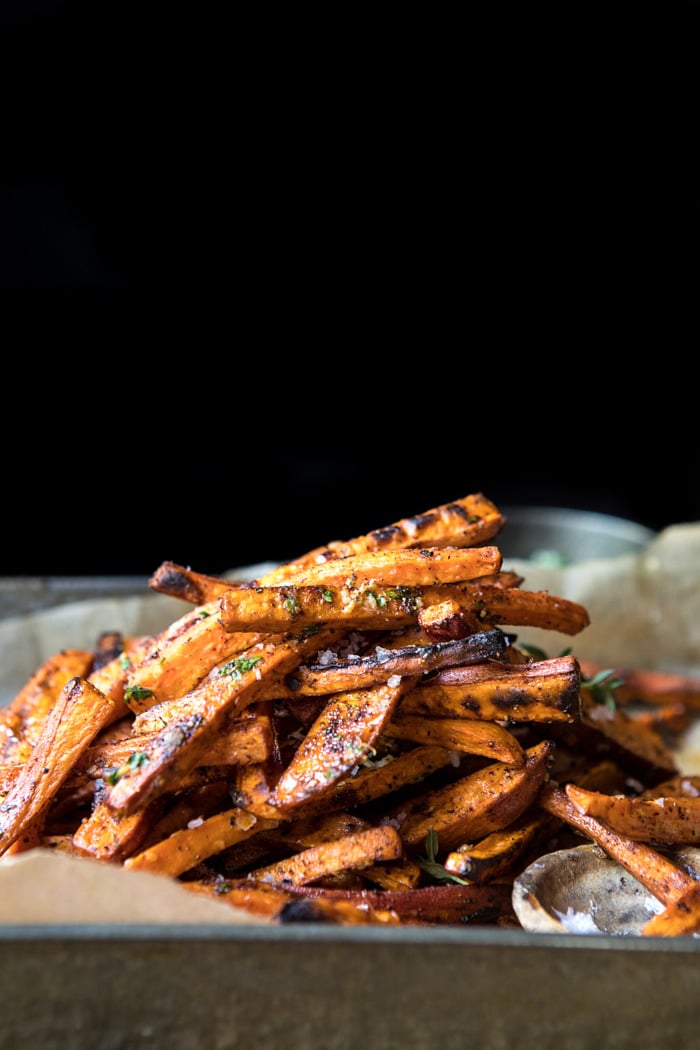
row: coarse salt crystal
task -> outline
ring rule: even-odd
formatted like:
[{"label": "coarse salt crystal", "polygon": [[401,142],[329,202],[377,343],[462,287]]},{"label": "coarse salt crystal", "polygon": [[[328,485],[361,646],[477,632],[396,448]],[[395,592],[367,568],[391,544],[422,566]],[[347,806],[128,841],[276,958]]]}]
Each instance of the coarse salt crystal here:
[{"label": "coarse salt crystal", "polygon": [[391,675],[387,680],[387,685],[393,688],[397,687],[401,682],[401,675]]}]

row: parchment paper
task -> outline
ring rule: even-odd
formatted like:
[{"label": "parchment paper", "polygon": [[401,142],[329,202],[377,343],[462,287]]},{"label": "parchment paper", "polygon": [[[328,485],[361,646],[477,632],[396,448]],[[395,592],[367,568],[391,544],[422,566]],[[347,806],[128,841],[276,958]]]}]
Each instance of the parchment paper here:
[{"label": "parchment paper", "polygon": [[[700,523],[673,525],[655,537],[641,554],[594,560],[557,568],[520,560],[504,561],[504,568],[512,568],[524,575],[523,589],[544,591],[582,603],[588,610],[592,624],[574,639],[551,631],[517,628],[517,640],[538,645],[551,657],[571,646],[574,655],[610,666],[643,668],[700,675]],[[227,905],[196,898],[167,878],[128,871],[111,865],[75,859],[41,850],[0,859],[0,922],[264,922]],[[101,631],[121,630],[126,634],[150,634],[161,630],[187,611],[182,602],[149,592],[140,597],[82,601],[0,622],[0,703],[8,703],[44,659],[63,648],[92,648]],[[677,754],[683,772],[700,772],[700,733],[694,725]],[[253,566],[226,574],[234,578],[251,579],[270,566]]]}]

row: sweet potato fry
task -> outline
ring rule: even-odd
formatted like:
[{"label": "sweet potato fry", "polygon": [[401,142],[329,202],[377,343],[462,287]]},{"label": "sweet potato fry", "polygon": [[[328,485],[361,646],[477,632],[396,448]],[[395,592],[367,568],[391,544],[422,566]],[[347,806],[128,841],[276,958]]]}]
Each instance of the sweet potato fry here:
[{"label": "sweet potato fry", "polygon": [[407,715],[395,715],[384,729],[387,736],[419,743],[437,745],[456,751],[486,756],[513,765],[525,765],[525,755],[522,745],[509,731],[496,723],[473,719],[432,718]]},{"label": "sweet potato fry", "polygon": [[316,696],[377,685],[395,676],[411,676],[425,674],[432,670],[458,664],[462,666],[500,656],[508,649],[508,638],[497,628],[458,639],[439,643],[417,644],[401,644],[402,635],[376,647],[373,653],[321,664],[301,665],[288,675],[286,683],[290,691],[284,694],[288,699],[297,696]]},{"label": "sweet potato fry", "polygon": [[177,876],[189,870],[202,861],[241,841],[276,826],[276,822],[258,818],[244,810],[233,808],[213,815],[194,826],[182,828],[168,837],[138,853],[132,854],[123,864],[128,869],[146,870],[173,876]]},{"label": "sweet potato fry", "polygon": [[185,827],[193,821],[199,821],[229,807],[231,803],[229,784],[228,779],[220,779],[183,790],[166,798],[164,811],[154,824],[151,830],[139,847],[141,851],[159,842]]},{"label": "sweet potato fry", "polygon": [[0,807],[0,856],[21,835],[25,833],[33,822],[40,819],[75,765],[101,728],[114,718],[114,711],[118,704],[106,696],[86,680],[75,677],[63,687],[46,720],[39,738],[15,783]]},{"label": "sweet potato fry", "polygon": [[317,899],[321,898],[328,901],[341,900],[381,910],[389,909],[397,915],[403,924],[412,925],[463,924],[490,924],[512,916],[512,887],[506,882],[481,886],[435,885],[398,891],[378,890],[344,891],[305,886],[297,887],[295,892]]},{"label": "sweet potato fry", "polygon": [[[462,581],[499,572],[502,562],[500,550],[494,546],[477,547],[425,547],[418,549],[377,550],[310,565],[295,572],[292,582],[299,584],[328,586],[361,585],[371,586],[373,582],[380,580],[386,586],[425,586]],[[221,599],[222,611],[227,601],[225,594]]]},{"label": "sweet potato fry", "polygon": [[289,765],[278,781],[271,803],[286,810],[303,802],[310,797],[329,793],[337,781],[366,758],[389,720],[400,698],[412,685],[412,679],[402,679],[393,684],[388,683],[352,692],[339,693],[331,699],[307,733]]},{"label": "sweet potato fry", "polygon": [[333,873],[366,867],[371,864],[401,858],[403,854],[403,843],[395,827],[375,827],[350,834],[333,841],[326,841],[278,862],[249,872],[249,878],[265,883],[286,887],[308,884]]},{"label": "sweet potato fry", "polygon": [[72,839],[74,849],[103,861],[122,862],[134,851],[139,848],[163,812],[165,804],[165,799],[156,799],[140,810],[126,816],[117,814],[103,803],[97,803],[89,817],[84,820],[76,830]]},{"label": "sweet potato fry", "polygon": [[[212,742],[206,754],[207,765],[240,765],[263,762],[270,756],[272,748],[272,730],[269,716],[258,716],[252,719],[244,718],[232,721]],[[130,757],[136,752],[145,750],[154,736],[152,732],[145,734],[134,734],[118,742],[89,747],[80,763],[76,763],[76,770],[84,771],[90,777],[104,776],[107,771],[117,771],[129,762]]]},{"label": "sweet potato fry", "polygon": [[677,798],[663,795],[653,800],[648,800],[589,790],[569,783],[566,787],[567,795],[581,813],[597,818],[622,835],[634,840],[667,847],[700,844],[700,798]]},{"label": "sweet potato fry", "polygon": [[312,796],[299,806],[293,808],[288,812],[278,804],[275,808],[278,813],[297,818],[312,816],[321,812],[329,812],[355,808],[392,794],[400,789],[420,782],[431,774],[452,764],[452,755],[446,748],[430,746],[417,746],[397,756],[387,763],[368,768],[364,767],[343,777],[332,789],[330,793]]},{"label": "sweet potato fry", "polygon": [[474,845],[465,846],[450,852],[445,859],[444,866],[447,871],[474,884],[482,884],[502,877],[511,877],[532,853],[536,846],[540,845],[551,832],[554,825],[553,818],[542,812],[534,813],[529,809],[511,824],[487,836]]},{"label": "sweet potato fry", "polygon": [[495,830],[506,827],[520,816],[535,799],[547,773],[553,750],[548,740],[527,749],[525,765],[510,765],[500,762],[495,762],[448,785],[431,790],[396,808],[383,818],[396,823],[409,855],[422,847],[430,831],[435,831],[442,850],[449,850],[464,842],[476,840]]},{"label": "sweet potato fry", "polygon": [[664,910],[652,916],[642,928],[640,932],[643,937],[660,936],[664,937],[697,934],[700,930],[700,881],[693,880],[682,895],[667,904]]},{"label": "sweet potato fry", "polygon": [[200,896],[207,896],[255,915],[262,916],[283,924],[312,922],[342,925],[398,925],[400,921],[398,915],[390,910],[374,908],[361,901],[356,902],[339,898],[300,896],[298,889],[290,890],[246,879],[234,880],[222,878],[213,880],[188,880],[182,884],[188,891]]},{"label": "sweet potato fry", "polygon": [[572,655],[529,663],[511,664],[496,660],[488,660],[473,666],[461,666],[440,671],[418,685],[401,701],[401,714],[449,717],[477,718],[513,722],[578,722],[580,718],[580,671],[578,662]]},{"label": "sweet potato fry", "polygon": [[74,677],[85,677],[91,669],[94,655],[89,651],[78,649],[65,649],[49,657],[31,677],[7,707],[0,710],[0,758],[5,762],[21,762],[26,760],[37,741],[47,717],[64,686]]},{"label": "sweet potato fry", "polygon": [[646,843],[635,841],[620,834],[598,819],[581,813],[568,796],[564,789],[553,783],[549,783],[543,786],[537,798],[537,805],[549,813],[570,825],[599,846],[614,860],[632,875],[666,906],[682,897],[695,880],[663,854]]},{"label": "sweet potato fry", "polygon": [[155,591],[190,603],[195,606],[207,606],[216,602],[231,586],[233,581],[220,577],[200,573],[171,561],[163,561],[148,580],[148,586]]},{"label": "sweet potato fry", "polygon": [[124,695],[129,710],[136,714],[166,699],[179,697],[196,688],[213,668],[247,650],[263,639],[262,633],[236,634],[225,631],[218,620],[218,601],[197,609],[194,614],[189,613],[179,621],[182,628],[162,635],[153,644],[148,655],[130,670]]},{"label": "sweet potato fry", "polygon": [[283,673],[299,662],[321,642],[330,640],[333,634],[322,634],[309,637],[291,637],[277,643],[258,643],[241,657],[220,667],[217,675],[206,680],[198,689],[199,713],[169,724],[151,740],[139,767],[130,771],[108,790],[106,803],[119,812],[129,813],[166,791],[175,789],[179,777],[204,762],[207,750],[216,736],[230,720],[241,715],[246,708],[259,699],[270,675]]},{"label": "sweet potato fry", "polygon": [[294,580],[298,570],[334,559],[374,551],[421,547],[472,547],[482,544],[499,533],[506,519],[496,506],[480,492],[429,510],[410,518],[406,518],[345,542],[333,541],[324,547],[313,549],[296,559],[266,574],[260,582],[267,585]]}]

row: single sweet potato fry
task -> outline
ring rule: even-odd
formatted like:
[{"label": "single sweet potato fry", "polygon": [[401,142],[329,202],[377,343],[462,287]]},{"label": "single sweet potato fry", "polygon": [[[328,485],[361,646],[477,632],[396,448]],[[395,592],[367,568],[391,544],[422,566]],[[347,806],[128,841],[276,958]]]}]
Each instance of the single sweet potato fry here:
[{"label": "single sweet potato fry", "polygon": [[445,859],[444,866],[447,871],[474,884],[482,884],[498,878],[512,877],[522,863],[553,829],[554,819],[541,811],[534,813],[529,809],[512,824],[485,837],[474,845],[465,846],[450,852]]},{"label": "single sweet potato fry", "polygon": [[481,493],[475,493],[453,502],[438,506],[413,517],[401,519],[388,526],[382,527],[348,541],[334,541],[321,548],[314,548],[298,558],[267,573],[258,582],[267,585],[295,581],[299,571],[308,566],[370,551],[389,550],[404,548],[452,546],[450,547],[472,547],[480,545],[497,535],[507,520],[496,506]]},{"label": "single sweet potato fry", "polygon": [[502,918],[512,918],[512,887],[508,882],[496,883],[485,885],[434,885],[397,891],[383,890],[368,890],[354,891],[323,889],[312,886],[301,886],[296,888],[296,892],[317,899],[322,898],[329,901],[342,900],[361,906],[393,911],[404,925],[437,925],[492,924]]},{"label": "single sweet potato fry", "polygon": [[301,665],[287,676],[288,692],[281,694],[290,699],[299,696],[316,696],[348,690],[374,686],[394,676],[423,675],[436,669],[458,665],[463,666],[501,656],[506,652],[509,644],[507,637],[497,628],[449,641],[412,644],[409,636],[395,637],[385,645],[377,645],[373,653],[321,664]]},{"label": "single sweet potato fry", "polygon": [[456,751],[481,755],[513,765],[525,765],[525,752],[519,741],[505,728],[495,723],[474,719],[434,718],[396,714],[384,729],[385,735],[418,743],[438,745]]},{"label": "single sweet potato fry", "polygon": [[288,766],[281,776],[271,799],[272,805],[283,807],[286,811],[313,796],[327,795],[342,776],[361,763],[368,755],[387,724],[400,698],[413,684],[413,679],[401,679],[394,684],[389,683],[333,696],[306,734]]},{"label": "single sweet potato fry", "polygon": [[206,606],[217,601],[232,585],[232,580],[200,573],[171,561],[163,561],[148,580],[148,586],[155,591],[190,603],[195,606]]},{"label": "single sweet potato fry", "polygon": [[668,937],[695,934],[700,931],[700,881],[693,879],[683,894],[666,905],[665,909],[655,915],[642,927],[640,934],[645,937],[658,936]]},{"label": "single sweet potato fry", "polygon": [[233,808],[213,815],[192,826],[179,829],[166,838],[131,856],[123,863],[126,869],[146,870],[175,877],[187,871],[202,861],[237,843],[276,826],[276,822],[256,817],[244,810]]},{"label": "single sweet potato fry", "polygon": [[700,798],[686,798],[661,795],[655,799],[642,799],[590,790],[569,783],[565,788],[568,796],[580,812],[599,819],[614,830],[631,839],[665,847],[700,844]]},{"label": "single sweet potato fry", "polygon": [[72,837],[73,849],[102,861],[122,862],[133,852],[139,848],[164,811],[165,799],[157,799],[140,810],[126,816],[117,814],[103,803],[95,805],[90,815],[78,827]]},{"label": "single sweet potato fry", "polygon": [[250,879],[283,887],[297,886],[316,881],[324,876],[365,867],[371,864],[401,858],[403,854],[402,839],[394,827],[385,826],[371,828],[343,836],[336,840],[323,842],[316,846],[310,847],[288,858],[248,873]]},{"label": "single sweet potato fry", "polygon": [[[311,565],[296,571],[292,583],[327,586],[368,585],[380,580],[384,586],[425,586],[462,581],[498,572],[502,563],[501,551],[495,546],[475,547],[430,547],[366,552]],[[225,595],[221,601],[225,605]]]},{"label": "single sweet potato fry", "polygon": [[574,723],[580,721],[580,670],[578,662],[572,655],[537,662],[513,664],[497,660],[488,660],[473,666],[460,666],[440,671],[418,685],[400,703],[401,714],[447,717],[458,717],[515,722],[559,722]]}]

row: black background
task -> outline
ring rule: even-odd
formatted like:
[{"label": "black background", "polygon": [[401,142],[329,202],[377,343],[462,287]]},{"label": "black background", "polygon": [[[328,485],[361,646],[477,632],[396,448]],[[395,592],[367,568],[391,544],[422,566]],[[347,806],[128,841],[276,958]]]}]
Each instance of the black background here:
[{"label": "black background", "polygon": [[150,573],[166,557],[211,573],[266,559],[281,560],[336,538],[347,538],[478,490],[500,504],[564,505],[630,517],[654,528],[700,518],[697,426],[698,174],[695,156],[699,9],[696,3],[474,6],[466,20],[388,20],[261,15],[257,23],[221,13],[73,5],[56,0],[10,0],[3,5],[0,42],[6,115],[0,219],[0,288],[3,308],[2,521],[0,575]]}]

